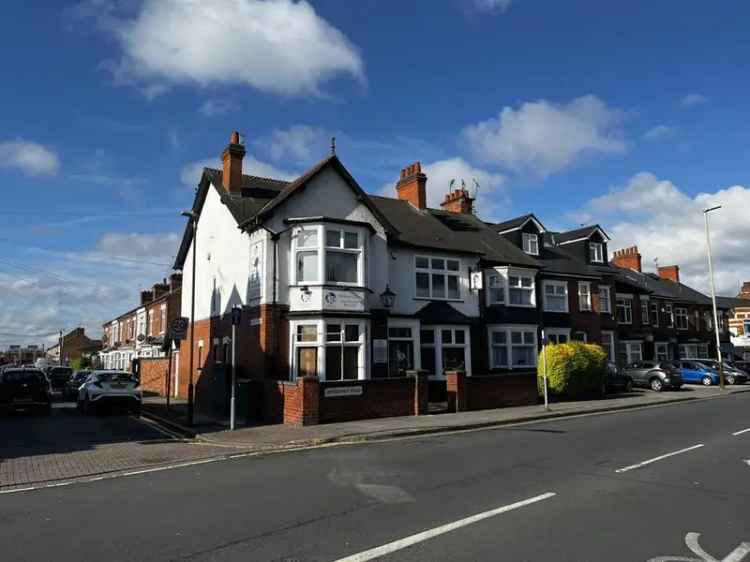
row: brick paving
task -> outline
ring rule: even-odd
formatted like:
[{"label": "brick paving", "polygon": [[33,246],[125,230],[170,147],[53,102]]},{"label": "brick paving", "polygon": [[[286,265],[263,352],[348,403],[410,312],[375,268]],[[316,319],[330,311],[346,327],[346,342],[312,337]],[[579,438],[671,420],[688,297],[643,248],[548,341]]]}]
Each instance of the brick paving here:
[{"label": "brick paving", "polygon": [[214,456],[227,453],[227,448],[170,438],[146,423],[126,415],[107,415],[83,416],[76,411],[72,404],[56,404],[50,417],[36,416],[22,413],[0,415],[0,491],[37,484],[142,468]]}]

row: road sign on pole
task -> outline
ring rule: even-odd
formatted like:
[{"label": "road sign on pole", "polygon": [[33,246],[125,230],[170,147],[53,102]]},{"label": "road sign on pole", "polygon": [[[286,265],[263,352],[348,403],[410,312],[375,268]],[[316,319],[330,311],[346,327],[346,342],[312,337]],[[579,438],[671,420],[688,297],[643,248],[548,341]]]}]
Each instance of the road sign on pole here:
[{"label": "road sign on pole", "polygon": [[232,316],[232,346],[231,350],[232,354],[231,359],[231,388],[230,411],[230,429],[234,430],[236,426],[236,330],[241,321],[241,307],[236,306],[232,308],[231,318]]},{"label": "road sign on pole", "polygon": [[189,319],[185,317],[176,318],[171,322],[169,330],[169,338],[173,340],[184,340],[187,335],[187,331],[189,324]]}]

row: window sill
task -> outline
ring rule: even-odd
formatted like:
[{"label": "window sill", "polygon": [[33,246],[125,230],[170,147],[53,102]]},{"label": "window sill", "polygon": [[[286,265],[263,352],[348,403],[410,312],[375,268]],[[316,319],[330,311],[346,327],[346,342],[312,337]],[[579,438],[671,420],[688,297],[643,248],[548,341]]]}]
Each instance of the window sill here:
[{"label": "window sill", "polygon": [[427,301],[453,302],[464,302],[464,299],[459,298],[457,299],[443,298],[421,297],[416,297],[415,295],[414,300]]},{"label": "window sill", "polygon": [[524,308],[535,309],[537,308],[536,305],[528,305],[510,304],[505,305],[505,306],[513,308]]}]

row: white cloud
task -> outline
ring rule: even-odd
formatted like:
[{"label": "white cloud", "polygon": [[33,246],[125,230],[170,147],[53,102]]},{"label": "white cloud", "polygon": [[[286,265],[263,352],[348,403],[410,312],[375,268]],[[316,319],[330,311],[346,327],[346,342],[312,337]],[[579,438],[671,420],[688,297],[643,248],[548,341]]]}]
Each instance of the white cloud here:
[{"label": "white cloud", "polygon": [[154,262],[161,262],[173,259],[176,255],[181,237],[176,233],[168,233],[146,234],[133,232],[129,233],[118,233],[110,232],[102,236],[89,256],[95,259],[112,257],[116,258],[142,258]]},{"label": "white cloud", "polygon": [[655,141],[664,139],[671,136],[675,134],[676,130],[675,128],[670,126],[664,125],[656,125],[647,131],[642,137],[646,140]]},{"label": "white cloud", "polygon": [[142,202],[144,198],[144,189],[148,182],[147,178],[135,177],[122,177],[114,176],[98,173],[83,173],[81,174],[72,174],[69,178],[75,181],[111,188],[125,201],[129,203],[137,204]]},{"label": "white cloud", "polygon": [[83,5],[97,3],[99,10],[78,10],[77,18],[94,17],[100,28],[114,37],[122,49],[121,59],[107,63],[117,81],[139,85],[148,97],[155,97],[174,84],[196,84],[202,86],[245,84],[262,91],[286,95],[321,94],[321,84],[338,75],[348,75],[364,80],[363,62],[358,50],[342,33],[317,14],[312,5],[305,1],[283,0],[144,0],[133,17],[123,16],[111,2],[103,3],[99,0],[90,0]]},{"label": "white cloud", "polygon": [[[460,157],[456,157],[424,164],[421,169],[427,176],[427,183],[426,194],[428,207],[439,208],[450,188],[451,181],[455,179],[459,186],[463,180],[468,191],[474,195],[475,190],[474,179],[478,182],[480,187],[475,205],[476,213],[486,220],[491,220],[495,218],[501,206],[508,203],[508,195],[502,190],[505,181],[504,177],[473,166]],[[388,197],[396,197],[395,187],[397,179],[390,183],[384,184],[376,194]]]},{"label": "white cloud", "polygon": [[322,155],[326,153],[330,142],[330,137],[323,129],[305,125],[294,125],[285,130],[277,129],[272,130],[269,138],[258,142],[265,144],[272,159],[276,161],[287,159],[298,162],[310,162],[318,159]]},{"label": "white cloud", "polygon": [[203,101],[199,109],[200,113],[206,117],[211,117],[224,115],[233,111],[236,111],[239,107],[234,103],[225,99],[208,99]]},{"label": "white cloud", "polygon": [[700,104],[707,103],[709,98],[701,94],[695,93],[691,93],[682,98],[680,102],[682,106],[687,107]]},{"label": "white cloud", "polygon": [[591,200],[582,211],[573,217],[577,220],[601,222],[613,239],[609,251],[636,244],[643,256],[644,268],[652,268],[655,257],[663,265],[677,264],[681,270],[681,280],[699,290],[708,291],[708,284],[703,209],[720,204],[723,208],[711,214],[711,233],[717,289],[721,293],[727,295],[736,294],[739,281],[750,280],[750,263],[747,259],[747,242],[750,238],[750,223],[746,219],[746,210],[750,205],[750,188],[736,185],[713,192],[689,196],[673,183],[645,172],[633,176],[626,185],[612,188],[609,193]]},{"label": "white cloud", "polygon": [[540,175],[548,175],[567,168],[585,153],[620,153],[627,150],[622,133],[617,127],[624,117],[624,111],[609,107],[596,96],[587,95],[575,99],[565,104],[557,104],[543,100],[523,103],[517,110],[510,107],[503,108],[497,118],[490,119],[465,128],[462,134],[473,154],[482,161],[496,164],[517,171],[531,171]]},{"label": "white cloud", "polygon": [[[271,164],[258,160],[251,156],[245,156],[243,163],[243,174],[290,181],[297,178],[300,174],[278,168]],[[190,162],[183,166],[180,175],[181,182],[190,188],[195,188],[200,180],[203,168],[207,167],[221,170],[223,166],[221,160],[217,158],[208,158]]]},{"label": "white cloud", "polygon": [[497,13],[502,13],[506,12],[512,3],[512,0],[472,0],[471,3],[473,10],[479,13],[488,13],[492,14]]},{"label": "white cloud", "polygon": [[0,142],[0,167],[6,167],[17,168],[29,176],[54,175],[59,171],[60,163],[57,154],[49,148],[37,143],[19,138],[14,140]]}]

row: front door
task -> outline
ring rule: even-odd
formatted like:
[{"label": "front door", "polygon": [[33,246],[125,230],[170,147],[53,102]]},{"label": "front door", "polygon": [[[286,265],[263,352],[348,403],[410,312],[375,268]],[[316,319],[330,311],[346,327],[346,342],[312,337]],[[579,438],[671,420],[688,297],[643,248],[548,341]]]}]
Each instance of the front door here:
[{"label": "front door", "polygon": [[297,363],[298,367],[298,377],[309,376],[318,376],[318,371],[317,366],[318,362],[317,357],[317,347],[300,347],[298,351]]}]

